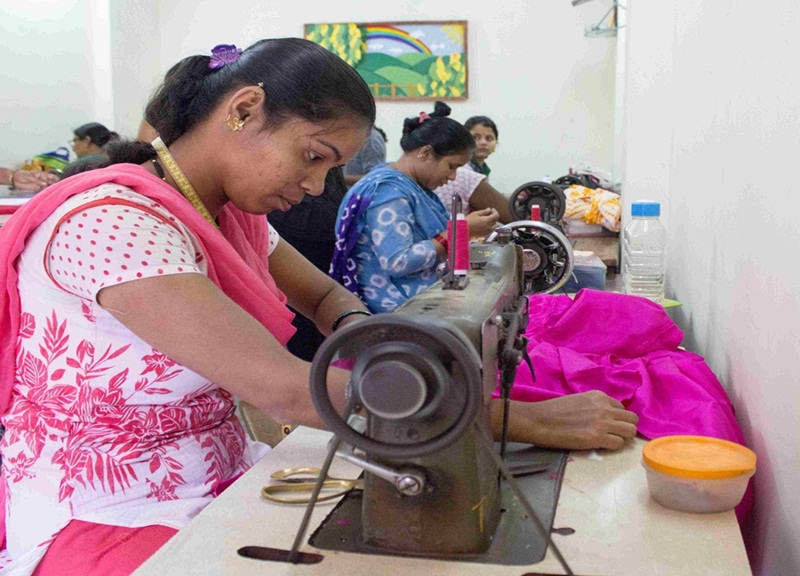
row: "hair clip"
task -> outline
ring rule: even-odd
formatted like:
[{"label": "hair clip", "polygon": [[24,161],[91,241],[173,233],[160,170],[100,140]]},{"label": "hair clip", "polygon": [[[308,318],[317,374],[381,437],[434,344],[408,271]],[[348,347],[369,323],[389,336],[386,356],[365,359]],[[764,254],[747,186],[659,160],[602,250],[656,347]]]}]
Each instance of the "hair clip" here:
[{"label": "hair clip", "polygon": [[211,57],[208,65],[210,69],[217,69],[238,61],[243,51],[234,45],[221,44],[214,47],[211,51]]},{"label": "hair clip", "polygon": [[429,119],[430,117],[427,113],[423,111],[424,112],[420,112],[419,117],[419,124],[423,123],[424,121]]}]

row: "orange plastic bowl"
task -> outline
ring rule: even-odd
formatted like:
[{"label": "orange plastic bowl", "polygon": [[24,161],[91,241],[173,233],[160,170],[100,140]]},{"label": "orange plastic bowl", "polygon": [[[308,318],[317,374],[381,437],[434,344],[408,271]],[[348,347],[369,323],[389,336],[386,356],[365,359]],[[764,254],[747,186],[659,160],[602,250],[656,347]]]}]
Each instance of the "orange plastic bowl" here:
[{"label": "orange plastic bowl", "polygon": [[699,513],[709,513],[726,511],[735,507],[742,499],[750,477],[755,473],[756,455],[753,451],[739,444],[711,437],[682,435],[658,438],[647,443],[642,451],[642,462],[646,471],[648,487],[652,498],[661,505],[676,510]]}]

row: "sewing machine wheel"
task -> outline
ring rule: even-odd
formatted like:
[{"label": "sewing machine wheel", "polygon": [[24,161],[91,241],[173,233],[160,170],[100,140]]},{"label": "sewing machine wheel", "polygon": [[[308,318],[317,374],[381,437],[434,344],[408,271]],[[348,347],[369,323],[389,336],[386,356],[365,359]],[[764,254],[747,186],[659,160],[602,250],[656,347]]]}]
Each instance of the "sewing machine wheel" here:
[{"label": "sewing machine wheel", "polygon": [[501,234],[508,233],[509,228],[512,241],[523,249],[523,260],[524,294],[551,293],[562,287],[571,277],[574,265],[574,256],[571,243],[558,229],[543,222],[526,220],[506,224],[492,232],[487,238],[486,242],[495,242]]},{"label": "sewing machine wheel", "polygon": [[568,187],[572,185],[578,185],[593,189],[597,189],[597,183],[589,176],[585,174],[568,174],[553,181],[553,184],[565,187]]},{"label": "sewing machine wheel", "polygon": [[[415,458],[439,451],[455,442],[475,419],[481,403],[481,362],[477,353],[468,342],[438,324],[390,314],[380,314],[341,328],[326,339],[316,354],[311,367],[310,388],[313,403],[325,424],[343,441],[371,455],[394,459]],[[454,415],[432,436],[419,441],[408,437],[401,443],[378,441],[350,427],[332,404],[328,389],[328,370],[330,363],[339,359],[355,360],[349,390],[357,407],[379,418],[409,421],[425,418],[442,403],[448,403],[447,414]],[[465,384],[455,389],[447,368],[458,365]]]},{"label": "sewing machine wheel", "polygon": [[561,187],[544,182],[535,181],[524,184],[516,189],[510,198],[509,205],[511,211],[520,221],[531,219],[531,208],[537,204],[540,208],[540,217],[543,222],[554,225],[561,221],[566,209],[566,198]]}]

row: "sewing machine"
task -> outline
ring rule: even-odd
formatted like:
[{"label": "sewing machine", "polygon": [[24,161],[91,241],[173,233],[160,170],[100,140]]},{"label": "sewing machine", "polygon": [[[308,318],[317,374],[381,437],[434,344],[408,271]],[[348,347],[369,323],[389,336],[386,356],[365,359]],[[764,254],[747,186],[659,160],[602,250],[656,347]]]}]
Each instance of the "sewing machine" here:
[{"label": "sewing machine", "polygon": [[[571,247],[564,237],[547,224],[527,221],[508,225],[492,236],[492,242],[471,245],[468,277],[455,278],[449,269],[436,285],[411,299],[391,314],[378,315],[342,328],[327,339],[314,358],[310,384],[313,402],[327,427],[335,434],[318,481],[321,488],[334,455],[364,469],[363,493],[350,493],[313,534],[309,542],[317,548],[373,554],[388,554],[493,563],[528,564],[535,560],[528,554],[509,554],[509,548],[528,548],[534,528],[520,529],[520,518],[538,515],[531,509],[503,461],[507,445],[494,446],[488,402],[499,384],[506,398],[519,363],[527,357],[526,340],[520,336],[527,323],[527,294],[555,289],[571,273]],[[335,408],[326,386],[329,364],[346,360],[352,367],[347,408],[343,415]],[[550,520],[554,511],[558,485],[551,480],[563,471],[565,460],[555,455],[541,469],[552,466],[548,489],[553,499]],[[513,494],[502,495],[503,489],[515,491],[521,514],[503,514]],[[297,561],[296,551],[307,527],[302,525],[288,561]],[[547,547],[549,526],[541,531],[541,557]],[[250,549],[239,552],[257,557],[264,551]],[[528,540],[516,545],[515,538]]]},{"label": "sewing machine", "polygon": [[[482,261],[481,269],[472,271],[466,288],[447,290],[437,284],[391,313],[376,316],[343,328],[327,340],[314,359],[311,382],[312,397],[323,420],[345,445],[336,453],[366,470],[360,520],[362,527],[361,540],[350,543],[355,550],[441,557],[464,557],[486,552],[500,520],[499,470],[480,435],[490,436],[488,400],[497,386],[497,371],[511,378],[523,352],[519,332],[526,323],[520,248],[514,245],[482,244],[475,259]],[[345,358],[353,362],[351,385],[351,413],[362,412],[366,417],[342,418],[334,408],[327,392],[326,377],[329,362]]]}]

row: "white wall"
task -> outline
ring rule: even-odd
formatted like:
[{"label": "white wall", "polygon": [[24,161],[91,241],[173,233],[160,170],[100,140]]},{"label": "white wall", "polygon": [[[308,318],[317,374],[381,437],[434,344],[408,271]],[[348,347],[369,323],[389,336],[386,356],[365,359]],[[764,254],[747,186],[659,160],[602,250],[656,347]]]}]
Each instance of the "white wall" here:
[{"label": "white wall", "polygon": [[800,338],[800,272],[795,262],[800,233],[795,207],[800,189],[792,170],[800,155],[800,68],[795,64],[800,45],[796,32],[800,10],[795,0],[775,0],[754,11],[754,4],[745,0],[654,2],[631,0],[629,13],[624,168],[626,177],[623,194],[627,206],[632,199],[648,197],[663,201],[669,230],[668,295],[684,302],[677,319],[686,334],[685,344],[703,355],[729,391],[748,442],[758,455],[758,469],[754,478],[756,503],[752,521],[744,527],[755,575],[781,576],[800,573],[800,494],[796,488],[800,466],[800,385],[797,368]]},{"label": "white wall", "polygon": [[144,107],[153,89],[158,83],[163,75],[160,63],[160,45],[162,32],[158,19],[158,3],[135,0],[112,0],[110,4],[109,20],[112,33],[110,50],[112,86],[114,102],[114,118],[112,126],[120,134],[133,137],[137,132],[144,114]]},{"label": "white wall", "polygon": [[[585,38],[584,29],[597,23],[611,2],[604,0],[573,8],[568,0],[499,0],[490,6],[458,0],[387,2],[366,2],[351,0],[313,4],[303,3],[232,0],[225,4],[224,16],[217,2],[198,3],[193,0],[163,0],[160,5],[162,72],[181,57],[196,53],[208,53],[216,43],[233,43],[242,47],[264,37],[302,36],[305,23],[319,22],[458,19],[468,21],[469,100],[450,102],[455,120],[465,121],[470,115],[483,114],[493,117],[500,130],[500,148],[490,160],[493,186],[509,194],[518,186],[547,174],[555,177],[565,174],[569,167],[584,161],[610,171],[613,159],[615,39],[611,38]],[[390,161],[401,154],[399,143],[404,118],[432,108],[432,101],[405,103],[380,101],[376,124],[386,130],[390,141],[387,152]]]},{"label": "white wall", "polygon": [[84,0],[56,0],[35,2],[12,0],[0,0],[0,52],[2,59],[0,66],[0,79],[2,83],[0,113],[0,166],[20,166],[25,159],[61,146],[68,146],[75,127],[90,121],[108,122],[110,118],[98,115],[96,101],[98,74],[95,66],[93,40],[91,33],[94,6]]}]

